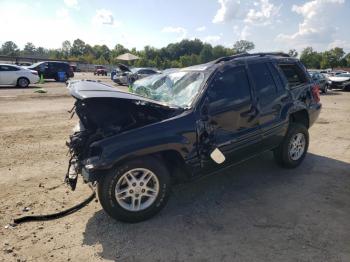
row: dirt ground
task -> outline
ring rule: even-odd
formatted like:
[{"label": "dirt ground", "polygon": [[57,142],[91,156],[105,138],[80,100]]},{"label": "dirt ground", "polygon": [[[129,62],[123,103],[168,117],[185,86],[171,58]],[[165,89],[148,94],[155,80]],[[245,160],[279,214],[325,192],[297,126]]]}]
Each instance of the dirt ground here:
[{"label": "dirt ground", "polygon": [[[32,222],[9,229],[6,225],[15,217],[28,214],[43,214],[69,207],[83,200],[91,191],[80,182],[75,192],[71,192],[63,183],[68,160],[65,142],[77,120],[66,112],[72,108],[74,100],[70,98],[64,84],[52,82],[36,86],[45,88],[48,92],[44,94],[33,93],[35,89],[0,88],[0,261],[196,261],[350,261],[350,92],[331,91],[328,95],[322,95],[323,110],[318,120],[310,130],[311,139],[309,153],[301,166],[294,170],[281,169],[275,164],[271,153],[267,153],[222,173],[195,182],[174,187],[171,199],[161,213],[152,219],[138,224],[128,224],[117,222],[108,217],[97,202],[93,202],[78,212],[57,220],[46,222]],[[94,78],[91,74],[80,73],[75,78]],[[111,83],[108,77],[98,77],[103,81]]]}]

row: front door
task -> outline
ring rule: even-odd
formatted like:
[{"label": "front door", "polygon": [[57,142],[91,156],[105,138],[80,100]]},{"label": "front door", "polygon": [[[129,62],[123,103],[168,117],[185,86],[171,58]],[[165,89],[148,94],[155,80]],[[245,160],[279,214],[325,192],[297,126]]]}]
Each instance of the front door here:
[{"label": "front door", "polygon": [[[206,94],[207,100],[204,107],[207,107],[207,122],[208,136],[207,143],[211,143],[207,152],[207,154],[218,148],[226,158],[225,162],[219,165],[222,167],[241,160],[254,152],[254,148],[261,140],[258,122],[258,111],[254,104],[250,86],[244,65],[233,65],[224,66],[215,76],[208,88]],[[216,163],[208,155],[203,158],[206,159],[202,165],[208,172],[212,169],[218,168],[218,164]]]}]

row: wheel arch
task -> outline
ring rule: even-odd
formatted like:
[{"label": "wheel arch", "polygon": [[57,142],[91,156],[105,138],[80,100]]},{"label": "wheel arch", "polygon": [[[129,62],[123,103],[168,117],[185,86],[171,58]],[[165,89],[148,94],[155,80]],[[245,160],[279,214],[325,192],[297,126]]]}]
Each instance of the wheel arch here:
[{"label": "wheel arch", "polygon": [[163,162],[169,173],[171,177],[173,183],[180,183],[186,181],[190,178],[190,172],[187,167],[185,161],[183,157],[177,150],[173,149],[163,150],[149,153],[133,155],[130,155],[121,159],[114,163],[113,167],[111,169],[117,168],[127,162],[137,159],[151,157],[155,158],[158,160]]},{"label": "wheel arch", "polygon": [[308,113],[306,109],[304,109],[291,113],[289,119],[290,119],[290,123],[299,123],[303,125],[308,129],[310,126],[309,114]]},{"label": "wheel arch", "polygon": [[29,85],[31,83],[29,78],[25,76],[21,76],[17,78],[16,84],[19,85],[19,80],[22,79],[26,79],[28,82]]}]

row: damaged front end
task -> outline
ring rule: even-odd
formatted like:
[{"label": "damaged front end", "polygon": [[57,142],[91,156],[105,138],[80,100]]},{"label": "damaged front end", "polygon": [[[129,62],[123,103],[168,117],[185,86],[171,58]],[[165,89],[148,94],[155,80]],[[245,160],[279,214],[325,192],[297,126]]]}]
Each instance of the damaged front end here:
[{"label": "damaged front end", "polygon": [[68,142],[66,143],[69,149],[70,158],[67,172],[65,180],[73,190],[76,188],[77,181],[79,173],[83,176],[84,182],[94,182],[97,178],[93,175],[99,172],[98,167],[101,161],[101,157],[103,150],[97,142],[109,137],[167,119],[181,112],[180,108],[167,106],[168,105],[132,94],[120,91],[115,88],[109,86],[98,82],[90,81],[73,81],[67,85],[69,90],[76,101],[71,113],[77,115],[79,120]]}]

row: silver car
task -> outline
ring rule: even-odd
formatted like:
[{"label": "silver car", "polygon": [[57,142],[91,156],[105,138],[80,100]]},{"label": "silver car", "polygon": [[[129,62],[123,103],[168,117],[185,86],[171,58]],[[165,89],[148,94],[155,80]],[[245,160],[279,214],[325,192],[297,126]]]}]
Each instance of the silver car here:
[{"label": "silver car", "polygon": [[161,72],[151,68],[130,68],[122,64],[119,64],[116,73],[113,77],[113,81],[118,84],[123,85],[129,85],[133,83],[133,82],[137,80],[151,75],[158,74]]}]

